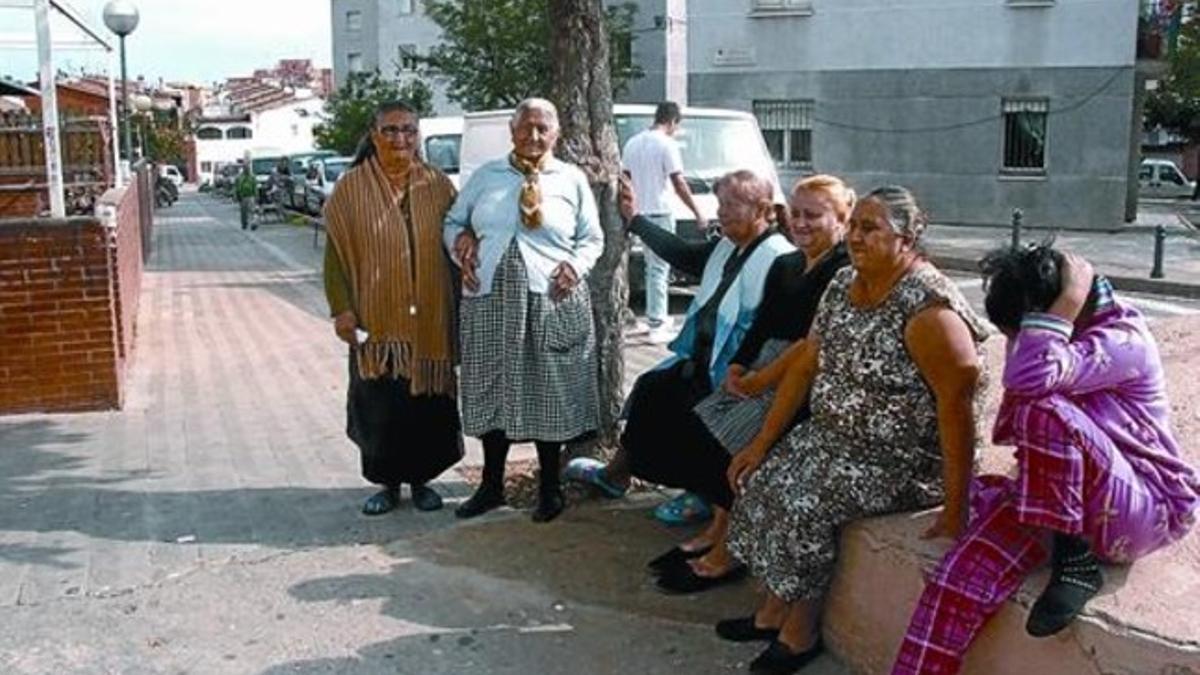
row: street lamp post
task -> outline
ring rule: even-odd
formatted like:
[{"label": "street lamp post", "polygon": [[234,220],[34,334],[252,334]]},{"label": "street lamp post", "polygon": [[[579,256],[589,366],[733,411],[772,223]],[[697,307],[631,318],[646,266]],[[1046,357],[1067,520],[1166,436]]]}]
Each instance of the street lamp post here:
[{"label": "street lamp post", "polygon": [[103,12],[104,24],[119,37],[119,51],[121,78],[121,88],[123,112],[122,116],[123,128],[123,149],[127,162],[132,162],[131,113],[128,92],[128,84],[125,47],[125,38],[135,30],[139,21],[139,13],[135,5],[127,0],[112,0],[105,5]]}]

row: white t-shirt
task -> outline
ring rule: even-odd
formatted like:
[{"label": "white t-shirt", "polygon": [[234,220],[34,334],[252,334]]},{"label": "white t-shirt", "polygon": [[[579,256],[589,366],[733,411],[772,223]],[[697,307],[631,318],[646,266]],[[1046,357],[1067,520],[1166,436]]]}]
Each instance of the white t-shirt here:
[{"label": "white t-shirt", "polygon": [[684,171],[678,143],[660,129],[647,129],[630,138],[623,149],[622,162],[624,169],[630,173],[639,212],[650,215],[671,213],[670,196],[673,191],[670,179],[671,174]]}]

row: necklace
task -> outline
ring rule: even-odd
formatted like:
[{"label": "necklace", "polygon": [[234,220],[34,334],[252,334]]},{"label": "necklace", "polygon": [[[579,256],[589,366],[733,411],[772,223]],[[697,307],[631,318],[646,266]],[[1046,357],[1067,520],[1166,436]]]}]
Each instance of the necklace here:
[{"label": "necklace", "polygon": [[880,304],[886,299],[900,279],[902,279],[919,260],[913,257],[891,274],[887,280],[886,284],[880,286],[882,290],[871,293],[862,279],[861,274],[856,275],[850,291],[850,302],[858,308],[872,308]]}]

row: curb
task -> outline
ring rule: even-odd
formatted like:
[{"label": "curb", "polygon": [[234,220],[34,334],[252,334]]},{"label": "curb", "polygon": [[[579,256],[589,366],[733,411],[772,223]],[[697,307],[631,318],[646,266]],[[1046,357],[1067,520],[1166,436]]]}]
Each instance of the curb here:
[{"label": "curb", "polygon": [[[1135,277],[1104,274],[1117,290],[1194,299],[1200,299],[1200,284]],[[978,260],[963,257],[939,255],[935,253],[930,256],[931,261],[941,269],[965,272],[979,272]]]}]

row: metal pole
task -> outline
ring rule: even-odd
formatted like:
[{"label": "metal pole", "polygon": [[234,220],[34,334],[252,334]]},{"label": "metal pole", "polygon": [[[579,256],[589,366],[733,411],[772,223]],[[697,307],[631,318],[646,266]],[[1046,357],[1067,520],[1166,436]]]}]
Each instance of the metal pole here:
[{"label": "metal pole", "polygon": [[122,121],[124,127],[123,134],[124,153],[127,162],[132,163],[133,159],[132,146],[130,109],[125,46],[125,37],[120,35],[119,41],[122,101],[123,109]]},{"label": "metal pole", "polygon": [[1017,208],[1012,211],[1011,236],[1011,244],[1012,248],[1017,248],[1020,246],[1021,236],[1021,232],[1023,217],[1023,213],[1021,209]]},{"label": "metal pole", "polygon": [[62,173],[55,72],[53,66],[50,24],[50,6],[48,0],[34,0],[33,4],[38,41],[39,75],[41,93],[44,148],[51,216],[55,218],[65,218],[65,205],[63,179]]},{"label": "metal pole", "polygon": [[109,121],[111,137],[111,150],[113,154],[114,174],[114,188],[123,185],[128,181],[128,166],[122,162],[120,155],[120,143],[119,128],[117,120],[117,109],[115,92],[113,55],[110,49],[107,68],[109,105]]},{"label": "metal pole", "polygon": [[1155,279],[1160,279],[1164,278],[1163,262],[1166,236],[1166,227],[1160,223],[1155,229],[1154,242],[1155,240],[1153,268],[1150,274],[1150,278]]}]

